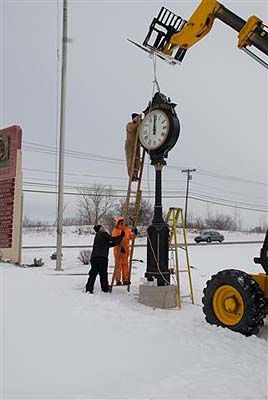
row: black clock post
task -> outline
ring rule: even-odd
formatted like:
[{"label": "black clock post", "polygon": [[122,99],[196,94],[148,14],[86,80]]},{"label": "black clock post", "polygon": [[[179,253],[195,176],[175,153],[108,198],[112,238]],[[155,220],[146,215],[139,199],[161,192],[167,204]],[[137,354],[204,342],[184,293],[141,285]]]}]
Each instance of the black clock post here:
[{"label": "black clock post", "polygon": [[163,159],[152,161],[155,168],[155,197],[154,214],[152,222],[148,229],[147,234],[147,269],[145,275],[148,281],[152,281],[156,277],[158,286],[170,285],[170,274],[168,266],[168,256],[169,248],[168,244],[169,238],[169,226],[164,222],[162,212],[162,169],[166,163]]},{"label": "black clock post", "polygon": [[[180,124],[175,109],[176,104],[172,103],[166,96],[161,93],[157,92],[154,96],[152,101],[144,112],[145,116],[140,131],[140,137],[141,143],[148,153],[151,159],[151,163],[155,169],[155,197],[154,214],[152,222],[148,229],[147,244],[147,267],[145,275],[148,281],[152,281],[156,278],[158,286],[170,285],[170,275],[168,259],[169,247],[169,226],[164,222],[162,212],[162,170],[166,163],[165,158],[167,158],[169,152],[174,146],[178,139],[180,131]],[[159,112],[166,117],[159,124],[159,117],[155,117]],[[150,123],[153,125],[150,131]],[[166,132],[166,125],[168,128]],[[157,146],[157,139],[159,143]],[[153,147],[149,144],[152,143]]]}]

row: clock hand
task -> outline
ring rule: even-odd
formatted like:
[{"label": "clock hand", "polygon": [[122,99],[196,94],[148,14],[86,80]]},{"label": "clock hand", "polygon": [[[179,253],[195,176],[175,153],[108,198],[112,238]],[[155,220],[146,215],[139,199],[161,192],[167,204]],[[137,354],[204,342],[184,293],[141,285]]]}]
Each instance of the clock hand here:
[{"label": "clock hand", "polygon": [[153,125],[153,135],[156,135],[156,115],[154,115],[153,118],[154,118]]}]

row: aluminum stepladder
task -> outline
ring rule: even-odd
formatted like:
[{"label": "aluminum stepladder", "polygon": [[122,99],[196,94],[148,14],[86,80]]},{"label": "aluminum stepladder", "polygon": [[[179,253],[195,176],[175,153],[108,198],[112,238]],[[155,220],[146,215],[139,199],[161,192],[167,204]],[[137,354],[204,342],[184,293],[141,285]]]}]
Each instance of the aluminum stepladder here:
[{"label": "aluminum stepladder", "polygon": [[[193,305],[194,303],[194,298],[192,282],[189,257],[187,242],[185,225],[184,221],[183,210],[179,208],[170,207],[165,222],[170,225],[171,229],[170,231],[169,244],[169,251],[171,255],[175,252],[175,271],[177,284],[178,306],[181,309],[181,299],[182,299],[180,287],[180,273],[187,272],[188,274],[189,285],[190,291],[190,295],[182,297],[190,297]],[[178,247],[185,251],[187,269],[180,269],[179,262]],[[178,246],[178,242],[177,225],[180,219],[182,229],[183,237],[183,245]]]},{"label": "aluminum stepladder", "polygon": [[[131,173],[129,177],[125,208],[124,217],[124,221],[123,230],[130,220],[132,224],[132,229],[136,228],[140,209],[142,196],[141,185],[145,156],[145,150],[146,149],[142,148],[142,152],[140,160],[140,166],[137,172],[137,177],[138,177],[136,189],[132,192],[132,186],[133,184],[132,177],[135,170],[136,153],[139,142],[139,128],[138,128],[135,142],[132,163],[131,169]],[[130,241],[130,254],[128,262],[128,283],[127,287],[128,293],[130,290],[131,278],[132,266],[132,262],[134,251],[134,246],[136,237],[134,236]],[[118,254],[115,261],[115,266],[110,287],[110,291],[111,293],[114,286],[115,277],[117,269],[118,268],[121,249],[121,245],[120,243]],[[131,197],[134,194],[135,199],[133,216],[129,216],[130,203]]]}]

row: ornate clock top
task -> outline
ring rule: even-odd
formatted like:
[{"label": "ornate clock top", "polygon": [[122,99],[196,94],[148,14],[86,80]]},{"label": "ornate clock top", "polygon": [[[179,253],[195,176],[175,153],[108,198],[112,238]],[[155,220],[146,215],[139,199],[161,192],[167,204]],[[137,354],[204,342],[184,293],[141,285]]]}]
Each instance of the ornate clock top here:
[{"label": "ornate clock top", "polygon": [[176,115],[175,108],[177,105],[176,103],[172,103],[170,98],[166,96],[162,93],[158,92],[156,92],[153,97],[152,101],[149,101],[147,108],[143,111],[144,113],[145,114],[149,112],[151,110],[157,108],[168,110]]},{"label": "ornate clock top", "polygon": [[180,129],[179,121],[175,110],[176,104],[171,102],[170,98],[167,98],[164,94],[157,92],[149,103],[148,106],[144,112],[145,116],[141,123],[139,135],[141,144],[149,154],[153,165],[161,163],[163,165],[167,163],[163,160],[168,157],[168,153],[178,140]]}]

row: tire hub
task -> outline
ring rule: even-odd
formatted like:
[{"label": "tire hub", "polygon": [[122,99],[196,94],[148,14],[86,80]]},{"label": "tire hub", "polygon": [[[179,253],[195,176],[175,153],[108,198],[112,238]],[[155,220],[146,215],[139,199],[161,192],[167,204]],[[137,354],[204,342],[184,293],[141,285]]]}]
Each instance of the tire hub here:
[{"label": "tire hub", "polygon": [[215,292],[213,296],[213,309],[215,314],[217,318],[222,324],[231,326],[238,324],[241,320],[244,314],[244,302],[242,297],[239,291],[234,287],[230,285],[221,285]]},{"label": "tire hub", "polygon": [[224,299],[224,309],[229,313],[236,313],[239,307],[239,305],[235,296],[230,296],[232,297],[226,297],[228,298]]}]

